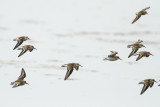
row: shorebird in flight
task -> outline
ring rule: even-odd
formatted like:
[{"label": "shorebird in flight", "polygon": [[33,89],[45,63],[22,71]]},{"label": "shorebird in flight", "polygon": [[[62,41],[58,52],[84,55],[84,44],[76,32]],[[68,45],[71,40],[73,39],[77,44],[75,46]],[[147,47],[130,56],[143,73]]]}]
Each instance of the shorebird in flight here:
[{"label": "shorebird in flight", "polygon": [[142,95],[148,88],[149,86],[151,88],[154,84],[154,82],[158,82],[153,79],[145,79],[147,80],[143,80],[142,82],[139,82],[139,84],[143,84],[144,85],[140,94]]},{"label": "shorebird in flight", "polygon": [[13,87],[11,88],[13,88],[27,84],[29,85],[25,80],[24,82],[24,77],[25,79],[26,75],[25,71],[22,67],[21,74],[16,81],[12,82],[11,81],[11,85],[13,85]]},{"label": "shorebird in flight", "polygon": [[118,56],[115,56],[119,53],[115,51],[110,51],[111,53],[112,54],[108,55],[108,57],[103,59],[104,61],[107,60],[111,61],[115,61],[119,59],[121,60],[122,59]]},{"label": "shorebird in flight", "polygon": [[18,57],[22,56],[22,55],[28,51],[32,52],[35,48],[36,49],[34,46],[30,45],[24,45],[26,46],[22,46],[21,48],[18,48],[18,50],[22,50]]},{"label": "shorebird in flight", "polygon": [[128,48],[132,48],[132,50],[128,57],[129,58],[135,54],[138,50],[139,48],[146,47],[142,44],[140,44],[144,41],[141,40],[139,40],[133,44],[127,46]]},{"label": "shorebird in flight", "polygon": [[68,78],[72,73],[74,69],[78,70],[80,65],[82,67],[79,63],[78,63],[67,63],[69,64],[65,64],[60,67],[67,67],[67,72],[64,79],[65,80],[69,79]]},{"label": "shorebird in flight", "polygon": [[152,56],[154,55],[147,51],[142,51],[138,53],[135,55],[139,55],[138,56],[136,60],[137,61],[141,59],[143,57],[149,57],[151,54]]},{"label": "shorebird in flight", "polygon": [[145,15],[148,14],[146,10],[150,8],[151,7],[146,7],[148,8],[145,8],[140,11],[136,14],[136,18],[133,20],[132,24],[136,22],[141,16],[141,15]]},{"label": "shorebird in flight", "polygon": [[12,49],[14,50],[21,45],[24,41],[29,40],[31,39],[27,36],[22,36],[20,37],[19,37],[15,39],[13,39],[13,41],[17,41],[17,43],[15,47]]}]

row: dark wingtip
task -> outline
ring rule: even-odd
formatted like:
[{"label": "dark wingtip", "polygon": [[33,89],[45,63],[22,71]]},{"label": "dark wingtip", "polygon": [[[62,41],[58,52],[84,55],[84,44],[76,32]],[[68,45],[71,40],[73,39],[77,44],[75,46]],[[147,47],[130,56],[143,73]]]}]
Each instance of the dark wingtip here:
[{"label": "dark wingtip", "polygon": [[129,55],[128,58],[129,58],[133,55]]},{"label": "dark wingtip", "polygon": [[17,48],[15,47],[12,49],[15,50]]},{"label": "dark wingtip", "polygon": [[131,24],[133,24],[135,22],[133,21]]}]

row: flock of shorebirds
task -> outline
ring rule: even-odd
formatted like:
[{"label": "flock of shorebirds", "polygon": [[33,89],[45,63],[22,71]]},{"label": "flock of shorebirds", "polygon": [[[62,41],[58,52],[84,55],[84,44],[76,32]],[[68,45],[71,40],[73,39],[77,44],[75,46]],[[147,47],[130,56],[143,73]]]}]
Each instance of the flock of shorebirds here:
[{"label": "flock of shorebirds", "polygon": [[[143,41],[142,40],[138,40],[138,41],[132,44],[127,46],[128,48],[132,48],[132,50],[128,57],[129,59],[132,55],[133,56],[139,55],[138,56],[136,60],[137,61],[144,57],[148,57],[153,54],[149,53],[151,52],[146,51],[136,52],[140,49],[139,48],[145,47],[142,43]],[[29,40],[31,39],[26,36],[23,36],[19,37],[13,40],[16,41],[17,41],[17,43],[13,50],[18,49],[16,50],[21,50],[21,53],[17,56],[19,57],[21,56],[28,51],[32,52],[35,48],[36,49],[33,45],[28,45],[22,46],[20,49],[19,47],[24,41]],[[67,63],[69,64],[65,64],[60,67],[67,67],[67,72],[65,76],[64,80],[67,80],[72,73],[74,69],[78,70],[80,66],[81,68],[82,66],[78,63]],[[13,88],[27,84],[28,84],[24,79],[26,76],[25,70],[22,67],[21,74],[16,81],[12,82],[11,81],[11,85],[13,85],[13,87],[11,88]],[[150,86],[150,89],[153,85],[155,81],[156,83],[155,79],[146,79],[141,82],[139,82],[139,84],[143,84],[144,85],[140,94],[142,95]],[[117,57],[118,52],[115,51],[111,51],[111,54],[109,55],[105,58],[102,60],[115,61],[119,59],[120,61],[121,59],[118,55]],[[136,14],[136,18],[133,20],[132,24],[136,22],[142,15],[144,15],[148,14],[146,10],[150,8],[151,7],[146,7],[148,8],[143,9]]]}]

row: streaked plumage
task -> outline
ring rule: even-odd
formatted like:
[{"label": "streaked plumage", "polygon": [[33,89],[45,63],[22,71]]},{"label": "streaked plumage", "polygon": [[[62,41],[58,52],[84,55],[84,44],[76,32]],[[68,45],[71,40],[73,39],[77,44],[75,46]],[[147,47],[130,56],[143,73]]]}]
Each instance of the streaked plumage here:
[{"label": "streaked plumage", "polygon": [[24,82],[24,77],[25,79],[26,75],[25,71],[22,67],[21,74],[16,81],[12,82],[11,81],[11,85],[13,85],[13,87],[11,88],[13,88],[27,84],[28,84],[25,80]]},{"label": "streaked plumage", "polygon": [[142,95],[148,88],[149,86],[151,88],[154,84],[154,82],[157,82],[153,79],[147,79],[145,80],[141,81],[143,82],[139,82],[139,84],[143,84],[144,85],[140,94]]},{"label": "streaked plumage", "polygon": [[111,53],[112,54],[108,55],[108,57],[103,59],[104,61],[107,60],[111,61],[115,61],[119,59],[121,60],[122,59],[118,57],[120,56],[115,56],[119,53],[115,51],[110,51]]},{"label": "streaked plumage", "polygon": [[34,46],[30,45],[24,45],[26,46],[22,46],[22,48],[18,48],[18,50],[22,50],[18,57],[22,56],[22,55],[28,51],[32,52],[34,48],[35,50],[36,48]]},{"label": "streaked plumage", "polygon": [[17,41],[17,43],[13,50],[14,50],[21,45],[24,41],[29,40],[30,40],[29,37],[25,36],[20,36],[22,37],[19,37],[15,39],[13,39],[13,41]]},{"label": "streaked plumage", "polygon": [[145,11],[151,7],[146,7],[148,8],[143,9],[136,14],[136,18],[133,20],[132,24],[136,22],[141,16],[142,15],[144,15],[149,14]]},{"label": "streaked plumage", "polygon": [[79,63],[78,63],[67,63],[69,64],[65,64],[60,67],[67,67],[67,72],[65,76],[64,80],[68,79],[68,78],[72,73],[74,69],[78,70],[80,65],[82,67]]},{"label": "streaked plumage", "polygon": [[138,53],[135,55],[139,55],[138,56],[136,60],[137,61],[141,59],[143,57],[149,57],[151,54],[153,56],[150,52],[146,51],[142,51]]},{"label": "streaked plumage", "polygon": [[146,47],[142,44],[140,44],[144,41],[141,40],[139,40],[133,44],[127,46],[128,48],[132,48],[132,50],[128,57],[129,58],[135,54],[138,50],[139,48]]}]

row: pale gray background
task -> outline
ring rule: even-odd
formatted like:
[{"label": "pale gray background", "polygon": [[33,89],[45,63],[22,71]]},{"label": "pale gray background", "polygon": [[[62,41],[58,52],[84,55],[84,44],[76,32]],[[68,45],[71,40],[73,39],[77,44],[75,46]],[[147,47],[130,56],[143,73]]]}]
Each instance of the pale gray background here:
[{"label": "pale gray background", "polygon": [[[139,95],[142,87],[142,85],[138,85],[139,81],[150,78],[155,78],[158,82],[160,78],[159,64],[160,54],[160,5],[160,0],[4,0],[0,0],[0,47],[1,51],[0,56],[0,82],[1,86],[0,97],[0,107],[84,107],[159,107],[160,88],[158,84],[154,84],[153,88],[147,90],[143,95]],[[140,51],[144,50],[149,51],[154,55],[148,58],[143,58],[137,62],[135,61],[136,57],[127,58],[132,49],[127,49],[127,45],[133,43],[139,39],[142,39],[146,48],[139,49]],[[17,43],[12,40],[15,38],[24,35],[28,36],[33,40],[24,42],[22,45],[31,44],[35,46],[38,50],[32,52],[28,52],[18,59],[17,55],[21,52],[17,50],[13,51],[13,47]],[[73,73],[67,81],[63,81],[67,68],[60,68],[60,65],[72,62],[79,62],[83,67]],[[26,70],[27,76],[25,79],[30,85],[26,85],[22,87],[15,88],[11,88],[10,83],[18,78],[22,67]],[[111,50],[119,51],[119,56],[124,60],[113,62],[103,61],[102,59],[108,55]],[[130,24],[136,16],[135,13],[148,6],[152,6],[148,11],[149,15],[143,16],[134,24]]]}]

